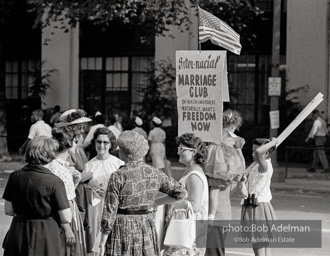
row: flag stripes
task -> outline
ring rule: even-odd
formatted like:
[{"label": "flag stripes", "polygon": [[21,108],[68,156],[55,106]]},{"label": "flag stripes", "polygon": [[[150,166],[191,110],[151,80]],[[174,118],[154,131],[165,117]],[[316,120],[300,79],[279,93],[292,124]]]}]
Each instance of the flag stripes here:
[{"label": "flag stripes", "polygon": [[240,38],[239,34],[235,32],[232,28],[218,18],[202,9],[198,6],[199,12],[199,41],[204,42],[210,39],[213,44],[218,45],[234,53],[239,55],[242,47],[240,43]]}]

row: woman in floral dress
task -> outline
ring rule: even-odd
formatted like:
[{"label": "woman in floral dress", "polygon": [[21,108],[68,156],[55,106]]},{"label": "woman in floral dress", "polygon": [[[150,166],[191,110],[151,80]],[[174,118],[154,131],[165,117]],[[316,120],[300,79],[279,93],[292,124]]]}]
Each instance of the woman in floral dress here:
[{"label": "woman in floral dress", "polygon": [[157,235],[155,225],[155,213],[149,210],[153,209],[155,199],[159,191],[163,192],[176,199],[181,199],[186,195],[186,191],[182,185],[159,170],[148,165],[143,162],[143,158],[147,153],[149,148],[147,140],[142,136],[135,132],[131,131],[124,131],[119,137],[117,142],[120,148],[119,155],[121,159],[125,162],[125,165],[111,175],[107,189],[101,225],[101,232],[100,255],[124,256],[128,256],[132,255],[137,256],[148,255],[156,256],[160,255]]},{"label": "woman in floral dress", "polygon": [[72,147],[73,143],[73,137],[68,134],[64,129],[55,127],[52,131],[53,140],[57,142],[56,158],[46,166],[52,173],[58,177],[64,182],[66,194],[69,202],[72,213],[72,220],[70,224],[61,224],[65,234],[65,239],[62,239],[63,245],[63,251],[61,255],[74,256],[82,256],[87,255],[86,248],[86,244],[85,235],[82,218],[81,218],[78,207],[75,200],[76,196],[75,189],[79,182],[81,178],[80,172],[69,166],[69,162],[66,161],[69,155],[68,150]]}]

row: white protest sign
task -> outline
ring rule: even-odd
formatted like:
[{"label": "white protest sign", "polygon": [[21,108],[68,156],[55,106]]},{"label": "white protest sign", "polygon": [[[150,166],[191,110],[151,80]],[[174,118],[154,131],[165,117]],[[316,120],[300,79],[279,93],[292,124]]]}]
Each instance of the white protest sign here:
[{"label": "white protest sign", "polygon": [[318,93],[315,97],[299,114],[287,127],[277,138],[278,142],[277,147],[289,136],[304,119],[323,101],[323,95],[322,93]]},{"label": "white protest sign", "polygon": [[222,134],[222,120],[223,104],[222,100],[223,82],[225,73],[226,51],[176,51],[176,81],[178,120],[178,134],[181,135],[188,132],[193,133],[204,141],[211,142],[220,143]]},{"label": "white protest sign", "polygon": [[227,63],[225,60],[224,65],[223,78],[223,82],[222,89],[223,87],[222,94],[223,102],[228,102],[230,101],[229,92],[228,76],[227,67]]},{"label": "white protest sign", "polygon": [[281,94],[281,78],[279,77],[269,77],[268,80],[268,96],[280,96]]},{"label": "white protest sign", "polygon": [[270,119],[271,129],[278,129],[280,126],[280,119],[279,121],[280,114],[278,110],[274,111],[270,111],[269,113],[270,115]]}]

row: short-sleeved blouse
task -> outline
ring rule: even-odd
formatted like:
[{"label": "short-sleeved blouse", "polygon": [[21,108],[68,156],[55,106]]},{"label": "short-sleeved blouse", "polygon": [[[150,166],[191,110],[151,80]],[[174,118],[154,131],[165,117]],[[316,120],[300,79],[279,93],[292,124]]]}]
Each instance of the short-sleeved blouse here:
[{"label": "short-sleeved blouse", "polygon": [[67,198],[63,181],[58,177],[53,174],[47,169],[41,166],[31,165],[26,165],[20,170],[14,171],[10,176],[7,183],[3,196],[4,199],[11,202],[14,210],[15,214],[20,215],[28,216],[32,218],[44,218],[58,216],[58,211],[70,208],[70,206]]},{"label": "short-sleeved blouse", "polygon": [[95,157],[85,164],[84,172],[89,172],[93,173],[93,179],[89,181],[89,186],[97,188],[104,187],[104,191],[107,188],[110,177],[111,174],[119,169],[119,167],[125,164],[123,161],[116,157],[112,155],[107,159],[105,160],[100,160]]},{"label": "short-sleeved blouse", "polygon": [[102,218],[101,228],[101,232],[109,234],[116,218],[118,208],[123,209],[136,210],[152,208],[155,199],[159,191],[165,193],[174,198],[179,199],[183,198],[185,196],[186,192],[183,185],[179,183],[159,170],[151,166],[141,162],[133,162],[123,166],[117,171],[112,174],[109,181]]},{"label": "short-sleeved blouse", "polygon": [[52,173],[58,177],[64,182],[65,188],[67,194],[68,200],[73,200],[76,196],[75,192],[75,188],[73,180],[73,170],[69,168],[69,163],[61,159],[57,158],[50,163],[46,166],[45,167],[49,169]]},{"label": "short-sleeved blouse", "polygon": [[162,143],[164,142],[166,138],[166,134],[164,130],[158,127],[156,127],[150,131],[148,136],[148,140],[152,142],[150,143]]}]

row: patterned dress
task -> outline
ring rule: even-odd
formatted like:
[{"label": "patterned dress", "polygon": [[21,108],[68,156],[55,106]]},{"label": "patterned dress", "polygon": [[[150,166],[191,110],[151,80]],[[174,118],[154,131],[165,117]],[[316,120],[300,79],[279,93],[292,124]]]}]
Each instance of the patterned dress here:
[{"label": "patterned dress", "polygon": [[155,225],[155,214],[151,212],[147,214],[139,215],[123,215],[117,213],[118,209],[133,210],[137,210],[150,209],[153,205],[156,197],[159,191],[165,193],[174,198],[179,199],[183,198],[186,193],[184,186],[157,169],[150,166],[141,161],[126,164],[111,175],[104,204],[101,226],[101,232],[109,235],[106,245],[105,251],[105,255],[114,255],[127,256],[132,255],[136,256],[149,255],[155,256],[159,255],[159,248],[157,235]]},{"label": "patterned dress", "polygon": [[64,183],[67,197],[69,201],[72,214],[72,220],[70,224],[72,230],[76,238],[76,242],[74,246],[67,246],[65,243],[65,236],[63,236],[62,245],[65,250],[62,255],[72,256],[76,255],[77,256],[82,256],[87,254],[86,249],[86,241],[83,224],[79,210],[75,201],[76,194],[75,193],[75,187],[73,177],[81,174],[76,170],[69,167],[69,163],[59,158],[55,158],[52,162],[45,166],[47,168],[55,175],[61,179]]}]

